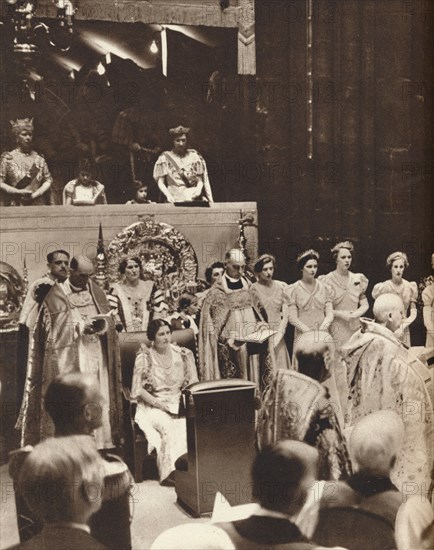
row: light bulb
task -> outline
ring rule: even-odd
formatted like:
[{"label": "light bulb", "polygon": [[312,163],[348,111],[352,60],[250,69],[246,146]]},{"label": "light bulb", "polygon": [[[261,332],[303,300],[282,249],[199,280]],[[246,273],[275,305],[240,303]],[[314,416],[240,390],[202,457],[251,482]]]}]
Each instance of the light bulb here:
[{"label": "light bulb", "polygon": [[151,44],[150,49],[151,53],[155,54],[159,52],[157,44],[155,40],[153,40]]},{"label": "light bulb", "polygon": [[97,67],[97,71],[99,75],[101,75],[105,74],[106,70],[103,64],[100,62]]}]

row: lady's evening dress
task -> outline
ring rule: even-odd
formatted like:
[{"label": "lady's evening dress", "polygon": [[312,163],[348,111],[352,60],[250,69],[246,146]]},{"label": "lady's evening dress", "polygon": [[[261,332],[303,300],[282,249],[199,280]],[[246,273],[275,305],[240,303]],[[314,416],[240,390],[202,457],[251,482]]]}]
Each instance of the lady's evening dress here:
[{"label": "lady's evening dress", "polygon": [[[402,300],[404,305],[406,316],[408,316],[408,311],[412,302],[416,304],[418,296],[418,288],[416,282],[410,282],[402,278],[402,284],[398,287],[389,280],[376,284],[372,291],[372,296],[375,300],[382,294],[390,293],[398,295]],[[411,347],[410,336],[410,330],[408,325],[404,329],[403,337],[401,341],[408,346]]]},{"label": "lady's evening dress", "polygon": [[[154,347],[149,348],[143,344],[137,355],[134,370],[131,394],[131,398],[137,399],[137,408],[135,420],[145,434],[149,444],[149,450],[155,449],[157,454],[157,460],[160,482],[165,480],[175,469],[175,462],[179,456],[187,452],[186,419],[178,416],[181,395],[181,391],[189,384],[197,381],[197,373],[193,355],[191,351],[171,344],[171,362],[168,369],[161,361]],[[171,413],[166,412],[145,403],[140,399],[140,392],[143,388],[147,391],[170,409]]]},{"label": "lady's evening dress", "polygon": [[[282,319],[286,319],[284,331],[287,324],[287,306],[284,292],[287,287],[286,283],[273,280],[270,286],[263,285],[258,282],[253,283],[250,290],[257,295],[259,302],[262,303],[267,314],[267,319],[271,329],[278,330],[281,324]],[[277,368],[291,368],[291,363],[285,341],[284,334],[283,337],[276,347],[273,344],[274,336],[271,337],[269,349],[274,352],[274,361]]]}]

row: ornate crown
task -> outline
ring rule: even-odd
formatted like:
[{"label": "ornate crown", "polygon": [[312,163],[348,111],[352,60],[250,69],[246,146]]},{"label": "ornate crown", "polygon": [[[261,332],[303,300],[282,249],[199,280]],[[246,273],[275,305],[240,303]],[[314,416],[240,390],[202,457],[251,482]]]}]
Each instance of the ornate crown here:
[{"label": "ornate crown", "polygon": [[182,135],[186,135],[190,132],[190,128],[184,127],[181,125],[178,126],[170,129],[169,128],[169,132],[170,136],[174,137]]},{"label": "ornate crown", "polygon": [[16,136],[24,130],[32,131],[32,133],[34,128],[33,123],[33,118],[25,118],[23,119],[17,119],[14,121],[10,121],[12,131]]}]

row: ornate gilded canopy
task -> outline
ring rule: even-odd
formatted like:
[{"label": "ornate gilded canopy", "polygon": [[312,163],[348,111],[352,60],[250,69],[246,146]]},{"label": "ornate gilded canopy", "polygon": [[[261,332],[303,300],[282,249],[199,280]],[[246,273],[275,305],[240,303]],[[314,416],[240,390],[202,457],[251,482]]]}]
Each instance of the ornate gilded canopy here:
[{"label": "ornate gilded canopy", "polygon": [[22,305],[26,290],[25,282],[16,269],[6,262],[0,261],[0,331],[11,330],[17,326],[19,314]]},{"label": "ornate gilded canopy", "polygon": [[196,283],[198,268],[198,262],[194,249],[184,236],[176,229],[170,225],[162,222],[155,222],[152,218],[132,224],[121,231],[111,242],[107,248],[107,276],[110,282],[117,282],[120,276],[118,269],[120,261],[126,257],[137,256],[141,258],[145,274],[148,278],[153,279],[157,286],[161,288],[169,288],[176,283],[185,288],[193,287]]}]

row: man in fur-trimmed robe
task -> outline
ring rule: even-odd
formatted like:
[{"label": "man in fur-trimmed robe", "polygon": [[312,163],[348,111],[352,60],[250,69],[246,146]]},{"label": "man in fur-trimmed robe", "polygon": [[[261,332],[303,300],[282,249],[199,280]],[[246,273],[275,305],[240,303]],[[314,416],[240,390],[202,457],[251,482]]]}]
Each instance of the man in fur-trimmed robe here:
[{"label": "man in fur-trimmed robe", "polygon": [[95,432],[96,445],[99,449],[116,447],[121,444],[122,411],[120,357],[117,335],[105,293],[89,279],[93,272],[93,264],[85,256],[71,259],[69,278],[63,283],[55,283],[43,302],[31,343],[25,390],[18,426],[22,430],[21,445],[34,445],[43,439],[54,435],[54,424],[44,409],[43,399],[48,385],[57,375],[72,372],[81,372],[89,374],[97,380],[105,402],[101,415],[102,427]]},{"label": "man in fur-trimmed robe", "polygon": [[403,445],[391,474],[391,480],[403,494],[425,493],[429,490],[433,457],[432,440],[433,433],[432,426],[432,380],[428,370],[407,347],[396,338],[394,331],[400,326],[404,313],[404,306],[399,296],[392,294],[384,294],[375,301],[374,308],[375,322],[368,320],[362,320],[362,328],[352,336],[348,343],[340,350],[346,369],[349,393],[345,421],[346,427],[351,428],[360,419],[378,410],[393,410],[403,419],[405,429]]}]

